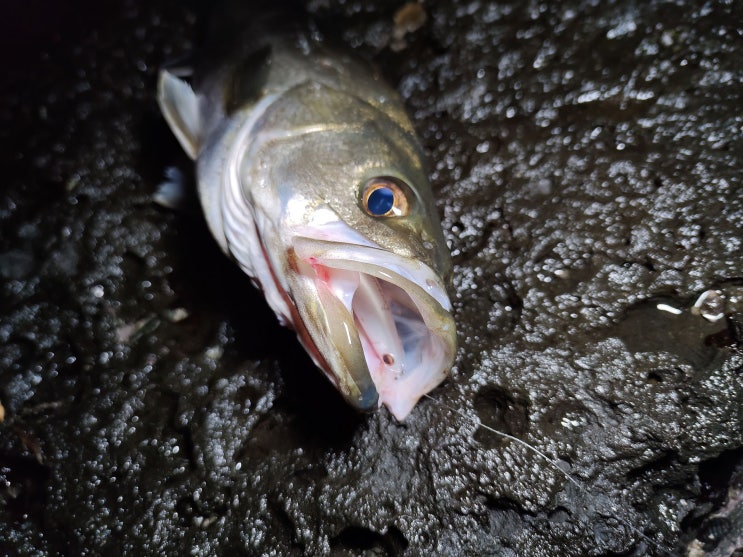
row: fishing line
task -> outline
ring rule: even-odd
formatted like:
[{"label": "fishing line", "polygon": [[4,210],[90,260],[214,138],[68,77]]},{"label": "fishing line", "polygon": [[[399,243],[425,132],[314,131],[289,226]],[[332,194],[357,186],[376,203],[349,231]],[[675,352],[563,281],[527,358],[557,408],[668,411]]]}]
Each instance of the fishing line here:
[{"label": "fishing line", "polygon": [[[495,429],[485,424],[480,420],[472,417],[458,409],[433,397],[429,394],[424,394],[423,396],[454,413],[469,421],[473,424],[486,430],[502,438],[515,442],[535,454],[539,456],[547,462],[571,483],[584,495],[590,497],[591,493],[588,488],[560,467],[557,459],[554,459],[536,447],[512,435]],[[609,499],[610,510],[614,513],[614,517],[625,526],[638,535],[653,548],[666,555],[673,555],[672,551],[668,548],[663,546],[645,534],[627,520],[621,517],[615,502]]]}]

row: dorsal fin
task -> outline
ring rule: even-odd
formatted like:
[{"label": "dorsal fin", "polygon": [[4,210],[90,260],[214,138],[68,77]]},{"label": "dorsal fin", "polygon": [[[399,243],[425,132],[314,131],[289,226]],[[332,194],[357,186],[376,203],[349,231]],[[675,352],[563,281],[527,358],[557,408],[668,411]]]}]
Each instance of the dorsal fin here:
[{"label": "dorsal fin", "polygon": [[172,131],[189,157],[195,159],[199,152],[201,145],[201,116],[199,108],[199,98],[190,85],[185,81],[180,79],[167,70],[161,70],[159,75],[158,84],[157,100],[161,110]]},{"label": "dorsal fin", "polygon": [[270,69],[272,49],[270,44],[266,44],[250,53],[232,68],[230,77],[224,93],[224,111],[229,114],[258,100],[269,75]]}]

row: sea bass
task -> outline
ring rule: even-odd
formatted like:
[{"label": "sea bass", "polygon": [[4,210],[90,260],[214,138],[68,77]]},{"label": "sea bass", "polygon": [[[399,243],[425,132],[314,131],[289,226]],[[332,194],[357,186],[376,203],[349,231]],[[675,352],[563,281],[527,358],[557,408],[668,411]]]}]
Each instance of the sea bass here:
[{"label": "sea bass", "polygon": [[443,381],[455,357],[456,332],[445,284],[452,268],[424,165],[424,154],[399,97],[369,66],[347,54],[331,50],[312,34],[290,31],[255,39],[254,34],[232,45],[230,54],[219,48],[221,60],[205,60],[186,81],[182,72],[160,71],[157,98],[164,117],[186,153],[195,160],[198,193],[209,228],[223,251],[233,258],[261,290],[282,324],[292,327],[314,361],[351,405],[365,411],[384,404],[398,420],[404,420],[419,399]]}]

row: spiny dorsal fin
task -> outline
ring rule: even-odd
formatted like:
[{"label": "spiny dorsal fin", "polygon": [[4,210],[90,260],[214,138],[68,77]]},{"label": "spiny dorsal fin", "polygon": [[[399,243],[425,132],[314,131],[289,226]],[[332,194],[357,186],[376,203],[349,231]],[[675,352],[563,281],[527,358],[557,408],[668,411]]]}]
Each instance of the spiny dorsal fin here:
[{"label": "spiny dorsal fin", "polygon": [[231,114],[237,110],[253,103],[260,97],[270,71],[272,49],[270,45],[265,45],[249,54],[232,68],[231,76],[225,89],[224,109],[227,114]]},{"label": "spiny dorsal fin", "polygon": [[157,100],[161,110],[172,131],[187,154],[193,159],[197,157],[201,144],[201,117],[199,107],[199,97],[188,83],[180,79],[167,70],[161,70],[159,75],[158,84]]}]

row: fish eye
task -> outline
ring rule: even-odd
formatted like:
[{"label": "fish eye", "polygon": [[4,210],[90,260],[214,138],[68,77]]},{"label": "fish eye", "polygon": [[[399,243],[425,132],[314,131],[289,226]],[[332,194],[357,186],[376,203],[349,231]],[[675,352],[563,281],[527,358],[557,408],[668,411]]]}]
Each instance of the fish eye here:
[{"label": "fish eye", "polygon": [[409,208],[408,199],[406,193],[403,189],[400,182],[392,178],[378,177],[367,181],[362,189],[361,203],[364,210],[370,215],[374,217],[391,217],[404,216],[408,214]]}]

